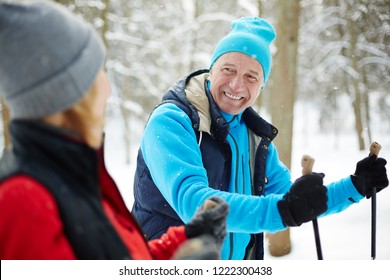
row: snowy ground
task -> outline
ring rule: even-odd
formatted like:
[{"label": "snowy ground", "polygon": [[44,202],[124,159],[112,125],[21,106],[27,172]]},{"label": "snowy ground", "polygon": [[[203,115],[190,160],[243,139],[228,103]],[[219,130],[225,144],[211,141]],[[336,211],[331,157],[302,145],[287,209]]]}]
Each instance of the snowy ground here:
[{"label": "snowy ground", "polygon": [[[316,159],[314,171],[326,173],[325,183],[340,179],[354,172],[356,163],[368,154],[368,151],[358,152],[356,136],[351,128],[351,113],[346,110],[338,120],[340,127],[339,134],[321,132],[318,127],[316,109],[308,105],[298,104],[295,110],[295,119],[292,176],[297,179],[301,173],[300,160],[303,154],[308,154]],[[351,207],[344,212],[319,219],[319,226],[323,256],[325,260],[369,260],[371,247],[371,200],[364,199],[358,204]],[[132,146],[132,161],[129,165],[125,165],[121,133],[117,123],[107,125],[107,136],[106,157],[108,167],[118,184],[124,196],[127,205],[131,208],[133,201],[132,191],[134,167],[138,145]],[[282,257],[273,257],[266,251],[265,258],[271,260],[313,260],[317,258],[312,224],[308,223],[298,228],[291,228],[292,251],[289,255]],[[387,189],[377,195],[377,259],[382,259],[390,260],[390,189]],[[380,128],[373,128],[373,137],[382,144],[381,155],[390,161],[390,139],[385,130],[381,131]],[[305,128],[302,126],[305,118]],[[139,132],[142,133],[142,125]]]}]

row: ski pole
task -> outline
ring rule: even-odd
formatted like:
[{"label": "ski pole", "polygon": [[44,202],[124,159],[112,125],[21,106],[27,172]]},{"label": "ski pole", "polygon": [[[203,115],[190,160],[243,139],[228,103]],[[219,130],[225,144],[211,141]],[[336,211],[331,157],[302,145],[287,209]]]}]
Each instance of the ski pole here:
[{"label": "ski pole", "polygon": [[[377,193],[376,186],[372,187],[371,209],[371,259],[375,261],[376,255],[376,191]],[[373,142],[370,146],[370,154],[368,155],[374,155],[378,157],[381,146],[378,142]]]},{"label": "ski pole", "polygon": [[[302,170],[302,175],[308,175],[312,174],[312,170],[315,160],[315,159],[307,155],[303,155],[301,162]],[[316,247],[318,260],[323,260],[321,245],[319,233],[319,230],[317,218],[316,218],[312,220]]]}]

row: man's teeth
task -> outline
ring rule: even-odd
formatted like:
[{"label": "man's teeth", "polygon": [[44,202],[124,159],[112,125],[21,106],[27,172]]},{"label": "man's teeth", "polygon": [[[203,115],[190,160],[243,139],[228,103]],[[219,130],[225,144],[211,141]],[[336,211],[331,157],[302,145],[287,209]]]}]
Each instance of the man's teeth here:
[{"label": "man's teeth", "polygon": [[239,100],[241,99],[241,97],[230,94],[231,93],[224,92],[226,96],[232,99]]}]

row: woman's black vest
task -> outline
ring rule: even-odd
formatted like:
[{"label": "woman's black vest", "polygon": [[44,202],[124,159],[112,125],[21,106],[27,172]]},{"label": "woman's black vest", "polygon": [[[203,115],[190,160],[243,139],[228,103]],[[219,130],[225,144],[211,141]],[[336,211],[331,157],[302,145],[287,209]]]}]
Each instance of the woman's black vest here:
[{"label": "woman's black vest", "polygon": [[98,153],[94,150],[85,145],[68,140],[52,128],[35,122],[29,122],[13,121],[10,126],[13,148],[5,151],[0,163],[0,183],[13,176],[23,174],[33,178],[42,184],[55,198],[64,227],[64,231],[72,247],[77,259],[99,259],[106,260],[130,259],[129,252],[107,218],[102,207],[98,178]]}]

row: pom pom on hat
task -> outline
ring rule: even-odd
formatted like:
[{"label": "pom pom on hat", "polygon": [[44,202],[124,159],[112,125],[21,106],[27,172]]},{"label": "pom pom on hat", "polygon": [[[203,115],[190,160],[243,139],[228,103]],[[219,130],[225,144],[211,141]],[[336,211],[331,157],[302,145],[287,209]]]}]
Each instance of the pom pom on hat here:
[{"label": "pom pom on hat", "polygon": [[10,109],[11,119],[22,119],[29,118],[36,119],[65,110],[71,107],[87,94],[104,62],[105,58],[105,49],[100,37],[92,26],[71,13],[64,7],[49,1],[40,1],[21,4],[0,3],[0,96],[4,97],[6,103]]},{"label": "pom pom on hat", "polygon": [[270,49],[270,45],[276,36],[274,28],[271,24],[262,18],[254,17],[244,17],[231,22],[231,32],[227,34],[224,38],[222,38],[216,46],[211,59],[210,69],[219,57],[226,53],[233,52],[240,52],[252,57],[258,61],[262,66],[264,74],[264,85],[267,81],[270,73],[272,60]]}]

